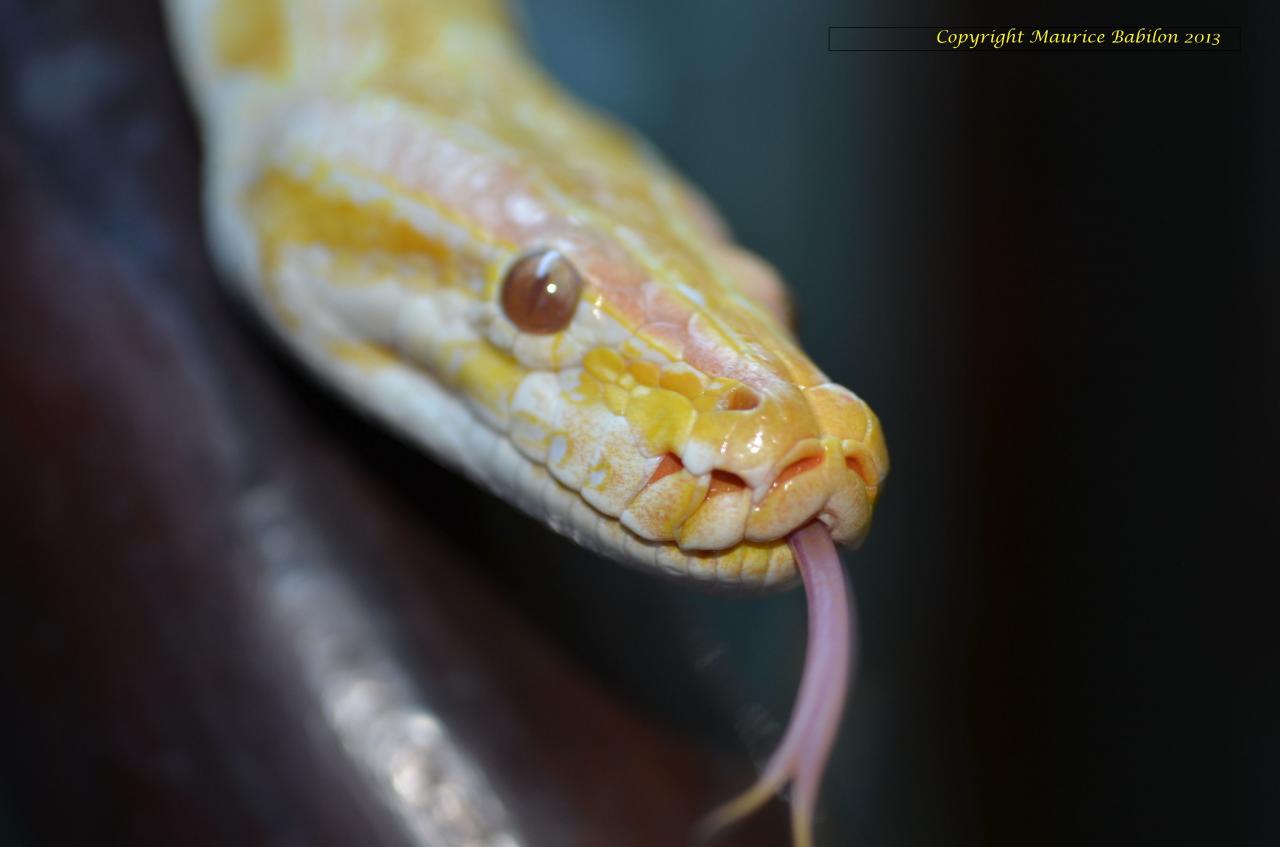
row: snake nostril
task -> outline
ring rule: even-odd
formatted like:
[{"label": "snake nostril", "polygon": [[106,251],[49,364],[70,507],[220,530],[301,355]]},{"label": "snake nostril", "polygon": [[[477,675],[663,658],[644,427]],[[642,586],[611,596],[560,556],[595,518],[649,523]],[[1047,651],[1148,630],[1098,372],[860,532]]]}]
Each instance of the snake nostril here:
[{"label": "snake nostril", "polygon": [[758,407],[760,401],[758,395],[751,389],[745,386],[739,385],[730,390],[721,400],[719,405],[722,410],[735,411],[749,411]]}]

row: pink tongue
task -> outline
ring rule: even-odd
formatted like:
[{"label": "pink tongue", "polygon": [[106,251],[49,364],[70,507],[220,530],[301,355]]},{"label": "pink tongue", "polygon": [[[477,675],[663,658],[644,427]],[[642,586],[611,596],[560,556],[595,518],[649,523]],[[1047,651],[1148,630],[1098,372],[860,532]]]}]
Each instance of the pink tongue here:
[{"label": "pink tongue", "polygon": [[805,589],[808,606],[808,642],[800,687],[784,737],[754,785],[737,798],[716,809],[699,828],[702,835],[707,838],[755,811],[786,784],[791,784],[793,842],[798,847],[811,847],[812,817],[821,782],[836,735],[848,689],[855,651],[851,638],[851,623],[855,622],[852,593],[828,529],[816,520],[788,536]]}]

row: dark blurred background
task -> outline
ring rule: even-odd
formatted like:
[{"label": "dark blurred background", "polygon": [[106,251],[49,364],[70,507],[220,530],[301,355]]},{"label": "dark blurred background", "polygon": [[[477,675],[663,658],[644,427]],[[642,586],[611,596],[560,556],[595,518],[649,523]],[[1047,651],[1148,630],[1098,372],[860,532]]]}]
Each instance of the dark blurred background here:
[{"label": "dark blurred background", "polygon": [[[1273,844],[1280,840],[1277,656],[1263,578],[1277,556],[1249,540],[1266,529],[1276,494],[1265,491],[1275,420],[1254,399],[1275,389],[1275,22],[1235,4],[912,3],[876,9],[850,3],[586,3],[528,0],[525,26],[544,63],[575,93],[638,128],[720,206],[742,242],[776,263],[790,283],[811,357],[872,404],[886,427],[894,470],[868,543],[848,557],[862,612],[863,665],[820,805],[820,845]],[[2,218],[13,254],[0,301],[0,468],[4,702],[0,818],[15,843],[260,843],[374,843],[380,811],[344,812],[341,798],[360,794],[287,701],[258,709],[274,677],[243,657],[277,649],[222,630],[246,589],[224,574],[222,505],[258,478],[285,479],[408,673],[458,721],[533,844],[676,843],[697,811],[740,785],[775,742],[787,714],[803,651],[803,597],[711,596],[593,559],[366,425],[301,380],[218,291],[196,228],[197,145],[150,3],[0,2]],[[828,25],[1244,26],[1240,53],[828,53]],[[481,667],[474,690],[516,692],[491,720],[513,721],[503,742],[481,741],[465,725],[480,696],[437,686],[442,667]],[[786,843],[778,808],[725,843]],[[165,397],[205,397],[220,423],[209,432]],[[131,467],[150,461],[146,502],[131,500]],[[420,628],[440,627],[440,656],[416,648]],[[479,646],[451,647],[493,618]]]}]

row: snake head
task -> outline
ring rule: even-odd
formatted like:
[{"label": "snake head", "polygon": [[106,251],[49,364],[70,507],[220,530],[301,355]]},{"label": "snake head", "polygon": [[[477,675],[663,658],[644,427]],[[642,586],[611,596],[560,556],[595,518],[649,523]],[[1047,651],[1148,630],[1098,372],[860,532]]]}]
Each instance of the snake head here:
[{"label": "snake head", "polygon": [[[854,545],[864,536],[889,461],[879,423],[867,405],[849,390],[833,383],[807,360],[767,299],[752,295],[762,284],[782,288],[761,261],[751,259],[752,284],[743,284],[741,270],[748,261],[738,248],[707,235],[680,243],[684,265],[676,267],[668,243],[665,263],[652,260],[651,250],[628,250],[625,240],[599,231],[558,228],[529,240],[522,256],[551,251],[583,281],[577,311],[560,332],[544,335],[521,332],[519,317],[494,309],[487,337],[531,371],[511,397],[509,435],[521,453],[583,499],[600,517],[593,528],[606,547],[642,552],[640,558],[691,575],[751,581],[785,580],[793,570],[786,535],[815,518],[827,525],[838,542]],[[518,270],[525,260],[516,255],[509,268]]]},{"label": "snake head", "polygon": [[[524,97],[538,108],[459,116],[395,95],[313,98],[281,111],[269,158],[252,168],[220,170],[254,175],[245,186],[213,187],[213,196],[234,195],[241,212],[224,218],[223,255],[247,254],[244,278],[265,280],[259,291],[286,337],[337,384],[440,456],[574,539],[618,559],[703,579],[754,584],[789,582],[796,570],[786,535],[816,518],[843,544],[856,544],[864,535],[889,462],[879,421],[864,401],[827,378],[802,352],[788,326],[785,291],[772,267],[734,244],[705,201],[633,138],[558,98],[530,89]],[[511,78],[512,87],[536,85],[527,74]]]}]

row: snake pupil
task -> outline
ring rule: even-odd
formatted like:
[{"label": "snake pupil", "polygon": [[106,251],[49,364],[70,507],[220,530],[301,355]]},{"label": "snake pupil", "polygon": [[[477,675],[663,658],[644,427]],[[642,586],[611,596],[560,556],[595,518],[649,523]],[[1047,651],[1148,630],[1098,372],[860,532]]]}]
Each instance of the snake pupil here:
[{"label": "snake pupil", "polygon": [[581,294],[582,280],[577,271],[564,255],[552,248],[527,254],[518,259],[507,271],[501,293],[501,303],[505,314],[521,331],[538,334],[549,334],[561,331],[571,321]]}]

